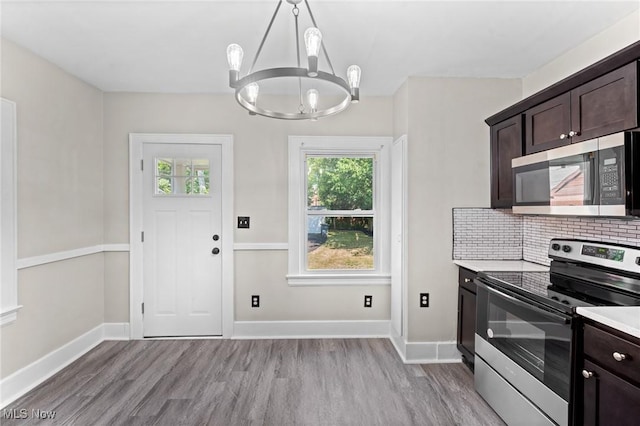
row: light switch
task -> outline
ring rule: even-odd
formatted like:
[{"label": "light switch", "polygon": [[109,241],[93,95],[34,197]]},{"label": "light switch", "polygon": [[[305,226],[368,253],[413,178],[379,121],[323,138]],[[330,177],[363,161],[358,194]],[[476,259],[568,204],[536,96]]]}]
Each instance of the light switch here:
[{"label": "light switch", "polygon": [[238,223],[237,227],[239,228],[243,228],[247,229],[250,228],[250,217],[239,216],[238,219]]}]

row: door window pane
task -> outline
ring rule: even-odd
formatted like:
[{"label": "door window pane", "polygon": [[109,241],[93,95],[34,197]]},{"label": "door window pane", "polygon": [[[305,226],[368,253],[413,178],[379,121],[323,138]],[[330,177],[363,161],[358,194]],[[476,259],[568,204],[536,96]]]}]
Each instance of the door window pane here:
[{"label": "door window pane", "polygon": [[373,217],[348,217],[309,215],[307,219],[307,270],[374,270]]},{"label": "door window pane", "polygon": [[208,159],[186,159],[164,158],[155,158],[155,194],[163,196],[180,195],[205,195],[209,194],[210,186],[210,171]]}]

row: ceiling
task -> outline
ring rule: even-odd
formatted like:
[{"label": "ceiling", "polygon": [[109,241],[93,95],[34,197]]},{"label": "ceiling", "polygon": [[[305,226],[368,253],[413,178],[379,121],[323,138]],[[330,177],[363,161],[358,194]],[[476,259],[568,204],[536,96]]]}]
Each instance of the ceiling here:
[{"label": "ceiling", "polygon": [[[523,77],[637,10],[640,1],[486,1],[309,0],[331,60],[338,75],[344,76],[348,66],[355,62],[362,70],[361,96],[392,95],[408,76],[498,77],[505,78]],[[191,93],[229,93],[226,46],[234,41],[246,50],[242,73],[246,73],[278,0],[190,1],[9,1],[1,0],[2,35],[104,91]],[[294,66],[295,54],[291,5],[284,2],[256,67]],[[305,7],[300,3],[301,31],[310,25]],[[329,70],[321,56],[320,69]]]}]

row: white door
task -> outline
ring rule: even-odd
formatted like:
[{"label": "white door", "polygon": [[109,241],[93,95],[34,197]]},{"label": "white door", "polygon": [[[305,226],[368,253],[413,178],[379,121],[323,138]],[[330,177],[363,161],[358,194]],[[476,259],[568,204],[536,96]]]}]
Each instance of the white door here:
[{"label": "white door", "polygon": [[199,336],[222,335],[222,268],[221,241],[224,237],[221,233],[221,178],[221,145],[197,144],[143,143],[143,150],[143,314],[143,337],[176,336]]}]

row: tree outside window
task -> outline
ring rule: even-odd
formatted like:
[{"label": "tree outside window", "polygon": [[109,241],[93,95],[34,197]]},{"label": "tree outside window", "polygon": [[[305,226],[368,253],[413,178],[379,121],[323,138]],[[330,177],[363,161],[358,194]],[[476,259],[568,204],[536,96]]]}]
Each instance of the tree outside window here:
[{"label": "tree outside window", "polygon": [[310,156],[306,158],[307,222],[307,270],[375,270],[373,227],[374,221],[374,180],[375,166],[373,156]]}]

